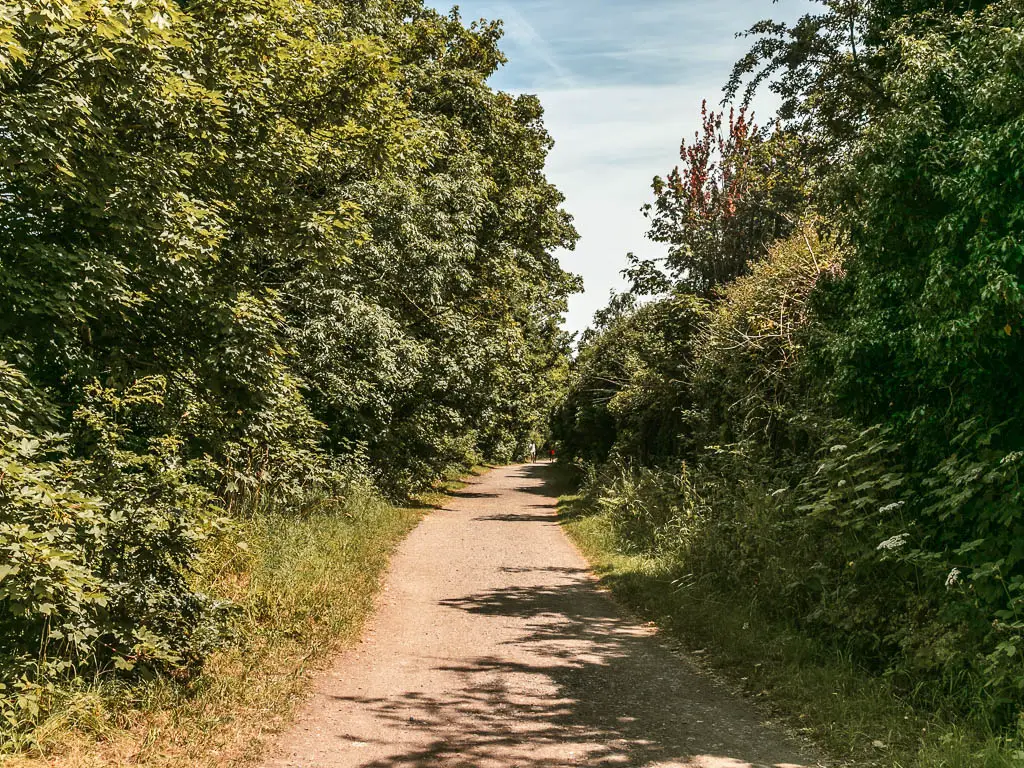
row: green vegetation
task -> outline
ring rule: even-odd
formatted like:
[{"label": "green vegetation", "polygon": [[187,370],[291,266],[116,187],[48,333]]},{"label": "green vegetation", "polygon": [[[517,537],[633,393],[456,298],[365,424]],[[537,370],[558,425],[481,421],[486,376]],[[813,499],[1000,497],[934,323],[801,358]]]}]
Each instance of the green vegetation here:
[{"label": "green vegetation", "polygon": [[572,361],[559,317],[578,282],[551,255],[577,238],[543,167],[551,145],[538,99],[495,92],[486,81],[502,62],[499,23],[466,24],[412,0],[14,0],[0,9],[0,744],[23,763],[60,752],[67,764],[228,764],[258,740],[260,725],[285,715],[307,666],[357,631],[389,551],[418,513],[390,505],[482,460],[511,461],[548,428],[586,476],[574,532],[619,592],[792,706],[837,752],[894,766],[1004,766],[1024,759],[1024,321],[1024,5],[1021,0],[826,0],[792,27],[763,21],[725,91],[730,99],[766,85],[783,99],[779,122],[761,130],[744,102],[726,115],[704,107],[701,130],[645,208],[665,260],[628,263],[633,289],[600,312]]},{"label": "green vegetation", "polygon": [[632,542],[618,534],[610,511],[600,511],[591,495],[564,496],[561,509],[567,532],[594,566],[603,584],[619,600],[681,642],[699,662],[711,664],[742,685],[744,692],[763,707],[774,709],[791,730],[824,746],[828,752],[856,764],[903,768],[977,768],[1007,768],[1018,765],[1023,756],[1018,749],[1009,747],[1003,738],[975,722],[964,723],[910,706],[899,686],[888,679],[870,676],[841,648],[826,645],[791,626],[773,619],[754,602],[736,601],[735,595],[706,582],[694,582],[681,559],[662,553],[627,554]]},{"label": "green vegetation", "polygon": [[1024,204],[1020,182],[1024,140],[1024,6],[1017,0],[982,3],[842,3],[829,1],[794,26],[759,23],[751,54],[738,64],[729,93],[767,81],[785,100],[781,120],[771,132],[752,128],[744,111],[727,122],[712,113],[667,180],[655,179],[651,237],[670,246],[665,262],[631,263],[632,293],[614,298],[582,339],[566,395],[552,419],[565,458],[575,459],[585,474],[583,505],[593,516],[574,524],[577,534],[626,596],[719,653],[815,724],[841,756],[871,757],[873,741],[888,745],[873,756],[888,766],[1004,766],[1024,760],[1024,501],[1019,473],[1024,450],[1020,373],[1024,368]]},{"label": "green vegetation", "polygon": [[420,509],[394,507],[365,489],[353,489],[343,501],[328,500],[306,514],[270,515],[242,524],[207,557],[196,587],[231,600],[230,630],[234,640],[208,656],[201,673],[148,680],[104,678],[98,684],[91,679],[57,689],[49,714],[14,745],[23,756],[4,764],[24,768],[49,764],[54,758],[67,767],[133,764],[145,766],[222,766],[254,758],[266,736],[288,718],[313,673],[337,650],[355,639],[369,612],[391,549],[420,519]]},{"label": "green vegetation", "polygon": [[[404,524],[381,511],[349,533],[346,513],[369,492],[400,499],[480,460],[520,457],[550,408],[544,378],[564,376],[568,339],[558,326],[566,298],[579,284],[550,254],[577,237],[542,169],[550,144],[537,98],[496,93],[485,81],[502,61],[499,24],[463,24],[457,13],[439,14],[416,0],[346,3],[297,0],[45,0],[7,3],[0,10],[0,528],[0,743],[24,744],[61,710],[69,690],[139,685],[140,707],[218,678],[202,668],[271,632],[296,631],[308,651],[320,641],[291,625],[320,598],[312,567],[351,545],[365,553],[345,564],[373,580],[379,557]],[[227,547],[250,540],[252,594],[209,576]],[[340,607],[322,621],[335,629],[362,611],[364,593],[347,570],[320,569],[338,577]]]}]

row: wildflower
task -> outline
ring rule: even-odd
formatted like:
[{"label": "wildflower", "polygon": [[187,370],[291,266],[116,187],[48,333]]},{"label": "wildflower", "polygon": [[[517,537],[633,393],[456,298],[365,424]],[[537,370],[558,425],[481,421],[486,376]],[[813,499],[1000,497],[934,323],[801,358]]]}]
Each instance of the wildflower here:
[{"label": "wildflower", "polygon": [[945,584],[947,589],[952,589],[961,583],[961,571],[954,566],[947,576]]},{"label": "wildflower", "polygon": [[878,544],[877,550],[882,551],[895,551],[905,546],[909,538],[909,534],[905,533],[900,533],[885,540]]},{"label": "wildflower", "polygon": [[897,501],[899,502],[890,503],[878,509],[879,513],[886,514],[897,510],[903,507],[905,503],[904,501]]},{"label": "wildflower", "polygon": [[834,445],[830,447],[830,452],[834,454],[839,453],[846,450],[848,446],[839,444],[841,445]]}]

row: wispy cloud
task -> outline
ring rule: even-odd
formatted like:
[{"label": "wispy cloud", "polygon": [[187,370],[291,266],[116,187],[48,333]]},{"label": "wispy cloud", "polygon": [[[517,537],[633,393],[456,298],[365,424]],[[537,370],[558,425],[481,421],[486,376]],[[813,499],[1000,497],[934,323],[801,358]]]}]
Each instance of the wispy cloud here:
[{"label": "wispy cloud", "polygon": [[[680,138],[691,137],[699,125],[701,99],[718,100],[732,64],[750,43],[734,36],[765,16],[792,18],[808,10],[809,0],[648,0],[641,4],[619,0],[458,0],[466,15],[506,20],[504,47],[510,63],[494,77],[494,85],[509,91],[539,93],[546,110],[545,123],[557,143],[548,163],[548,176],[563,192],[582,238],[576,250],[559,255],[566,268],[585,277],[586,294],[572,298],[566,324],[569,330],[581,330],[606,300],[610,290],[626,288],[619,273],[630,250],[644,257],[662,256],[662,248],[644,237],[649,224],[639,210],[651,197],[650,182],[654,174],[664,174],[677,163]],[[770,98],[755,106],[763,119],[775,110]]]},{"label": "wispy cloud", "polygon": [[574,88],[580,85],[572,71],[561,64],[558,56],[552,46],[525,17],[510,5],[504,4],[497,7],[505,23],[506,37],[529,55],[544,63],[555,77],[556,84],[562,87]]}]

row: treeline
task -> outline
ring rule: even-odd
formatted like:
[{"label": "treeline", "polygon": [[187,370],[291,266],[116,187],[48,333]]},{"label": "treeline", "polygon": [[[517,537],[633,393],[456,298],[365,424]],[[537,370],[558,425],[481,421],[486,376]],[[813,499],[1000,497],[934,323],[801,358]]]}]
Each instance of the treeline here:
[{"label": "treeline", "polygon": [[225,605],[195,589],[191,576],[210,541],[234,519],[285,507],[298,511],[366,476],[387,494],[402,495],[422,487],[452,466],[519,456],[550,406],[538,382],[567,363],[560,315],[578,280],[562,271],[551,252],[575,242],[574,230],[543,170],[550,142],[536,98],[495,92],[485,80],[502,62],[498,24],[471,25],[425,8],[420,0],[33,0],[0,7],[0,702],[0,715],[13,724],[32,719],[54,681],[116,671],[193,670],[219,641]]},{"label": "treeline", "polygon": [[769,130],[756,128],[745,109],[725,115],[705,110],[703,130],[682,149],[681,165],[665,179],[655,179],[650,236],[667,247],[664,261],[630,263],[633,292],[616,297],[582,339],[568,394],[553,418],[564,452],[588,468],[588,498],[607,512],[622,549],[675,557],[678,582],[755,606],[760,615],[823,643],[927,710],[1013,730],[1024,712],[1024,268],[1024,10],[1020,0],[844,3],[824,0],[820,9],[790,26],[765,21],[752,29],[756,42],[734,72],[726,97],[738,98],[743,88],[771,87],[783,100],[779,121]]}]

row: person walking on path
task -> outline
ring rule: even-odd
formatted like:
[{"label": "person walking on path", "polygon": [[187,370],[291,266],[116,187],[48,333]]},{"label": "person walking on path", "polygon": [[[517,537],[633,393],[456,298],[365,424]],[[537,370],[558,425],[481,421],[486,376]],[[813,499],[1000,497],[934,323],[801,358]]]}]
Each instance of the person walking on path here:
[{"label": "person walking on path", "polygon": [[530,458],[531,463],[535,463],[537,460],[537,447],[535,443],[531,442],[529,446],[529,450]]}]

